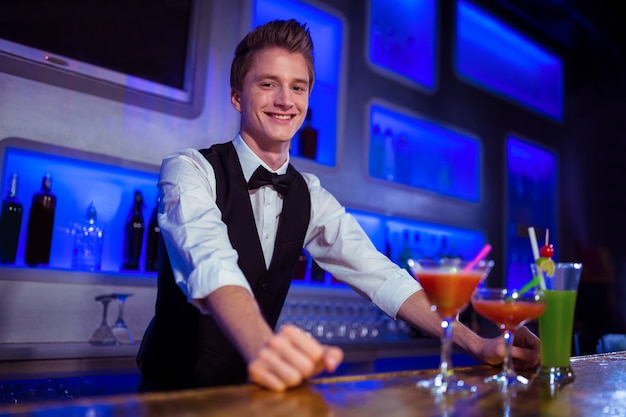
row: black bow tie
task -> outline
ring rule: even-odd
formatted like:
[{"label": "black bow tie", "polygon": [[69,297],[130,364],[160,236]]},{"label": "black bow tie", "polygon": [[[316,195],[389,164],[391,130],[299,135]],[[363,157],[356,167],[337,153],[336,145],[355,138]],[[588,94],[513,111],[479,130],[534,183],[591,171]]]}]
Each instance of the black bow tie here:
[{"label": "black bow tie", "polygon": [[253,190],[261,187],[265,185],[272,185],[276,191],[280,193],[284,198],[289,192],[289,188],[295,179],[296,175],[293,172],[280,175],[271,172],[262,166],[259,166],[252,175],[248,183],[248,189]]}]

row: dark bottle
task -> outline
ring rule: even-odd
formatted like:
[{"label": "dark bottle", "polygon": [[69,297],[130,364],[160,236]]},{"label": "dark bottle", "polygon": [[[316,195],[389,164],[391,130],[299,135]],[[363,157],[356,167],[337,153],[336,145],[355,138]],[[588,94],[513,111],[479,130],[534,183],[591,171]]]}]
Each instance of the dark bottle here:
[{"label": "dark bottle", "polygon": [[308,109],[308,110],[304,126],[303,126],[298,135],[299,139],[299,144],[298,144],[300,155],[304,157],[312,159],[316,159],[317,153],[318,130],[313,127],[312,122],[312,109]]},{"label": "dark bottle", "polygon": [[308,258],[306,253],[303,249],[294,268],[293,277],[294,280],[298,280],[300,281],[305,280],[306,273],[308,261]]},{"label": "dark bottle", "polygon": [[18,174],[12,173],[9,188],[5,197],[2,202],[2,207],[0,217],[0,262],[3,264],[14,264],[16,260],[16,256],[18,245],[22,219],[23,213],[23,206],[17,198]]},{"label": "dark bottle", "polygon": [[154,272],[158,270],[158,254],[160,231],[157,218],[158,210],[158,199],[157,204],[154,208],[148,225],[147,236],[147,243],[146,254],[145,271],[150,272]]},{"label": "dark bottle", "polygon": [[311,269],[310,281],[313,282],[325,282],[325,279],[326,271],[320,267],[320,266],[317,262],[313,260],[312,262]]},{"label": "dark bottle", "polygon": [[46,174],[43,178],[42,183],[41,190],[33,196],[29,217],[27,235],[25,258],[26,264],[30,266],[45,265],[49,264],[56,204],[57,198],[51,191],[52,180],[50,174]]},{"label": "dark bottle", "polygon": [[404,230],[403,237],[403,245],[400,253],[398,259],[398,264],[412,275],[414,275],[410,265],[409,260],[414,259],[413,253],[410,246],[409,240],[410,234],[408,230]]},{"label": "dark bottle", "polygon": [[128,216],[125,226],[123,259],[122,266],[122,270],[139,270],[139,262],[142,250],[143,239],[145,224],[143,214],[144,201],[141,191],[135,189],[134,196],[134,201]]}]

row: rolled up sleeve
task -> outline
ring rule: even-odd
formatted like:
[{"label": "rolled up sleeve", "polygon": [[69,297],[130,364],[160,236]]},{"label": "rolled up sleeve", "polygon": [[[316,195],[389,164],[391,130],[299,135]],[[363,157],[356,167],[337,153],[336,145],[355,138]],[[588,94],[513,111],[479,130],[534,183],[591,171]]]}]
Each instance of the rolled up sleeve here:
[{"label": "rolled up sleeve", "polygon": [[215,201],[215,177],[212,166],[197,150],[188,149],[166,157],[163,161],[158,184],[160,199],[158,219],[159,225],[169,256],[175,280],[189,301],[205,313],[200,301],[222,286],[233,285],[244,287],[251,292],[251,288],[237,263],[238,255],[230,243],[226,226],[221,219],[221,213]]},{"label": "rolled up sleeve", "polygon": [[321,267],[368,299],[390,317],[396,318],[399,309],[409,296],[422,289],[418,282],[406,271],[391,261],[377,249],[353,216],[346,212],[345,208],[326,190],[322,188],[317,177],[311,174],[303,174],[308,184],[311,195],[312,207],[311,219],[305,242],[306,249]]}]

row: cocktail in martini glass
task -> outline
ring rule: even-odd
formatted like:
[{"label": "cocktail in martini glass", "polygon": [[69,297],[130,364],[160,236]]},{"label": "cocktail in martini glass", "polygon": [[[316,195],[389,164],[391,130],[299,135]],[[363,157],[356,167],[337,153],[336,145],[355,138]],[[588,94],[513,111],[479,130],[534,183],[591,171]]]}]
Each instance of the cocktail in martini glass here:
[{"label": "cocktail in martini glass", "polygon": [[457,316],[469,303],[473,292],[480,282],[487,276],[493,265],[493,261],[468,262],[457,259],[445,259],[436,260],[411,260],[409,264],[416,279],[423,288],[432,305],[432,309],[437,311],[442,321],[441,326],[444,332],[441,341],[441,358],[438,374],[433,378],[419,381],[416,385],[420,388],[430,389],[433,394],[438,394],[475,391],[475,387],[470,386],[454,374],[451,361],[453,329]]},{"label": "cocktail in martini glass", "polygon": [[502,390],[523,388],[529,384],[528,379],[516,373],[512,365],[512,352],[513,340],[515,331],[528,322],[542,315],[546,307],[543,291],[536,287],[522,293],[504,288],[481,288],[476,289],[471,299],[474,310],[497,325],[502,333],[505,341],[505,354],[501,372],[488,378],[484,382],[499,384]]}]

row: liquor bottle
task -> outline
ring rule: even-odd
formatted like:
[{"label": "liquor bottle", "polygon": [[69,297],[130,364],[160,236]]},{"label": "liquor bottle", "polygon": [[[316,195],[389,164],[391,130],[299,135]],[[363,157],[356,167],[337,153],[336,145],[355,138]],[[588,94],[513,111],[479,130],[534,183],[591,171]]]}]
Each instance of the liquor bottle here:
[{"label": "liquor bottle", "polygon": [[399,255],[398,262],[399,266],[408,271],[413,276],[413,272],[409,264],[409,260],[413,258],[413,253],[411,249],[409,240],[410,234],[408,230],[404,230],[403,237],[403,246],[401,251]]},{"label": "liquor bottle", "polygon": [[311,282],[315,282],[324,283],[325,281],[325,277],[326,271],[320,267],[318,263],[314,260],[312,261],[310,279]]},{"label": "liquor bottle", "polygon": [[77,226],[74,230],[74,242],[72,256],[72,269],[81,269],[91,271],[97,271],[101,270],[102,251],[103,243],[103,230],[97,223],[97,211],[92,201],[86,211],[86,215],[83,223]]},{"label": "liquor bottle", "polygon": [[391,129],[386,129],[384,135],[384,153],[385,159],[383,171],[383,178],[389,181],[395,181],[395,152],[393,140],[393,134]]},{"label": "liquor bottle", "polygon": [[299,140],[299,151],[301,156],[312,159],[316,159],[317,153],[318,130],[313,127],[312,122],[312,109],[309,108],[306,117],[305,124],[299,132],[298,136]]},{"label": "liquor bottle", "polygon": [[407,135],[403,133],[398,136],[395,146],[396,155],[395,174],[395,181],[404,184],[411,185],[412,163],[411,146]]},{"label": "liquor bottle", "polygon": [[51,191],[52,179],[50,174],[46,174],[42,180],[41,190],[35,193],[33,197],[29,216],[25,256],[25,263],[30,266],[45,265],[49,264],[51,246],[56,205],[57,200],[55,195]]},{"label": "liquor bottle", "polygon": [[380,125],[374,123],[370,138],[369,161],[369,172],[372,177],[384,179],[385,155],[385,145]]},{"label": "liquor bottle", "polygon": [[143,239],[145,224],[143,214],[143,196],[140,190],[135,190],[134,195],[134,201],[129,213],[125,226],[123,261],[121,270],[139,270],[140,266],[139,262],[142,250]]},{"label": "liquor bottle", "polygon": [[160,234],[160,230],[158,224],[158,220],[157,216],[158,212],[158,200],[154,208],[148,225],[147,236],[146,258],[145,267],[145,271],[150,272],[154,272],[158,270],[158,254]]},{"label": "liquor bottle", "polygon": [[23,211],[23,207],[17,197],[18,178],[18,174],[13,172],[6,195],[2,202],[2,207],[0,217],[0,262],[3,264],[14,264],[16,260],[17,249],[18,247]]},{"label": "liquor bottle", "polygon": [[303,249],[294,268],[293,277],[294,280],[302,281],[305,280],[306,273],[308,261],[308,258],[306,253]]}]

